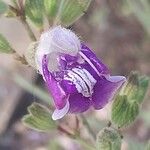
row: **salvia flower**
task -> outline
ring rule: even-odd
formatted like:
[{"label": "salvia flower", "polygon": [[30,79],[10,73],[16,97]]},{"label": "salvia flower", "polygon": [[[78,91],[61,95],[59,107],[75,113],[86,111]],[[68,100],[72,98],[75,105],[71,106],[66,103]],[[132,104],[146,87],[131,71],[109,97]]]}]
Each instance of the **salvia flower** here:
[{"label": "salvia flower", "polygon": [[54,100],[55,106],[56,108],[52,116],[53,119],[56,120],[62,118],[65,114],[70,113],[79,113],[83,112],[87,110],[92,106],[96,109],[100,109],[104,107],[113,97],[117,91],[125,81],[125,77],[121,76],[110,76],[108,68],[99,60],[96,56],[85,44],[81,43],[78,37],[70,30],[64,28],[59,26],[52,28],[47,32],[43,33],[40,39],[38,47],[36,53],[36,58],[35,56],[37,67],[46,83],[49,90]]}]

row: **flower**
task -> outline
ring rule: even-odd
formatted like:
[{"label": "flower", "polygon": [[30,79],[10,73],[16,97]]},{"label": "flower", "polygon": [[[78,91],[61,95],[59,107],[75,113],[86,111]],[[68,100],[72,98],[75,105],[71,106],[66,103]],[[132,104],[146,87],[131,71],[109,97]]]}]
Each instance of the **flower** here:
[{"label": "flower", "polygon": [[111,101],[115,94],[125,81],[127,79],[123,76],[110,76],[108,68],[99,60],[96,56],[85,44],[81,43],[78,37],[70,30],[64,28],[59,26],[52,28],[47,32],[43,33],[39,41],[39,45],[36,52],[36,58],[35,56],[37,67],[46,83],[49,90],[54,100],[55,106],[56,108],[52,116],[53,119],[56,120],[61,118],[68,113],[79,113],[83,112],[87,110],[92,106],[96,109],[100,109],[104,107],[109,101]]}]

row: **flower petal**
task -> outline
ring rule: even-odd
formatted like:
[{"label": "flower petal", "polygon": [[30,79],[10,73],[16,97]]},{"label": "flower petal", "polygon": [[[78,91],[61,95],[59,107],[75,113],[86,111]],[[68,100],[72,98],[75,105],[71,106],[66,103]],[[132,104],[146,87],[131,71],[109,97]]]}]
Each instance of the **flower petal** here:
[{"label": "flower petal", "polygon": [[92,97],[93,103],[94,108],[96,109],[100,109],[104,107],[108,102],[112,100],[115,95],[117,91],[126,80],[126,78],[122,76],[107,76],[106,78],[104,77],[99,79],[97,83],[94,88],[94,92]]},{"label": "flower petal", "polygon": [[69,99],[70,107],[69,112],[72,113],[80,113],[85,111],[88,110],[92,103],[92,102],[89,98],[82,96],[82,94],[77,93],[75,94],[70,95]]},{"label": "flower petal", "polygon": [[83,58],[83,60],[84,58],[86,62],[87,60],[87,62],[97,73],[97,75],[98,73],[100,77],[101,74],[109,74],[109,70],[108,69],[96,56],[86,45],[82,44],[81,52],[80,53]]},{"label": "flower petal", "polygon": [[52,115],[52,119],[55,120],[61,119],[63,117],[68,113],[70,106],[69,108],[70,104],[69,106],[69,102],[67,99],[67,102],[65,106],[61,109],[55,109],[55,110]]},{"label": "flower petal", "polygon": [[58,81],[53,77],[52,73],[49,72],[47,65],[47,60],[46,56],[44,56],[43,61],[43,74],[48,88],[54,100],[56,108],[59,109],[61,109],[66,105],[68,96],[62,88],[59,81]]}]

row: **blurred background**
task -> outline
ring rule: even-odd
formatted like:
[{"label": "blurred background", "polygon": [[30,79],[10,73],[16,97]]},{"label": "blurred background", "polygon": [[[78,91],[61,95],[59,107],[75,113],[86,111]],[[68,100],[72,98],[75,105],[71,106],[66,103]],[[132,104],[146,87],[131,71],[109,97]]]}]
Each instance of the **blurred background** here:
[{"label": "blurred background", "polygon": [[[131,70],[136,70],[143,74],[150,76],[150,1],[144,0],[140,4],[139,0],[130,2],[130,0],[93,0],[88,10],[83,17],[70,27],[75,31],[88,46],[93,49],[97,55],[110,69],[113,75],[128,75]],[[46,91],[42,78],[33,68],[23,65],[16,61],[12,55],[0,54],[0,150],[79,150],[84,149],[79,144],[56,131],[49,133],[40,133],[27,128],[20,121],[23,115],[27,113],[27,106],[31,104],[33,101],[37,101],[41,103],[46,103],[42,101],[42,96],[38,96],[38,88],[40,87]],[[122,145],[122,150],[144,150],[143,146],[150,138],[150,91],[148,91],[139,116],[135,123],[127,129],[124,129],[124,141]],[[7,19],[2,16],[0,19],[0,33],[3,33],[16,49],[19,54],[24,54],[30,42],[26,32],[21,23],[15,19]],[[90,111],[85,114],[89,116],[88,119],[95,133],[105,126],[110,117],[109,115],[110,105],[99,111]],[[74,122],[75,116],[71,115],[66,118],[67,122],[72,129],[75,125],[68,122]],[[83,135],[88,138],[87,132],[83,130]],[[18,76],[11,75],[14,73],[18,74]],[[43,95],[44,99],[46,99]]]}]

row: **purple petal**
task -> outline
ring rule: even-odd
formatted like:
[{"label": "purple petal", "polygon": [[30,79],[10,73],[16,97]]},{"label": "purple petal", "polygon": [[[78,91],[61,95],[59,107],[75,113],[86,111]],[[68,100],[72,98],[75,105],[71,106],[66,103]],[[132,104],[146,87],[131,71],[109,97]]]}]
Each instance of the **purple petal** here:
[{"label": "purple petal", "polygon": [[99,73],[100,74],[109,74],[109,70],[108,69],[97,57],[86,45],[82,44],[81,52],[81,56],[82,54],[86,56],[85,60],[88,59],[87,61],[89,64],[90,65],[89,61],[92,63]]},{"label": "purple petal", "polygon": [[82,96],[82,94],[77,93],[75,94],[70,95],[69,99],[70,107],[69,112],[72,113],[80,113],[85,111],[88,110],[92,103],[92,102],[89,98]]},{"label": "purple petal", "polygon": [[96,109],[100,109],[104,107],[108,102],[112,100],[115,95],[117,91],[122,85],[126,80],[125,77],[121,76],[108,76],[107,78],[103,77],[104,78],[99,79],[94,88],[94,92],[92,97],[93,103],[94,108]]},{"label": "purple petal", "polygon": [[60,82],[56,80],[53,76],[49,71],[47,65],[47,59],[45,55],[43,58],[43,74],[48,88],[54,100],[56,108],[61,109],[65,106],[67,101],[65,100],[69,97],[68,96],[65,92],[60,85]]}]

